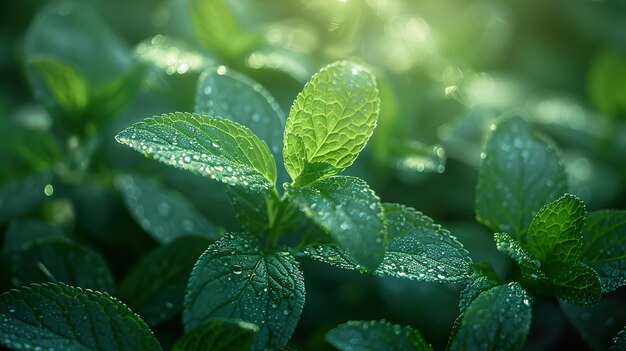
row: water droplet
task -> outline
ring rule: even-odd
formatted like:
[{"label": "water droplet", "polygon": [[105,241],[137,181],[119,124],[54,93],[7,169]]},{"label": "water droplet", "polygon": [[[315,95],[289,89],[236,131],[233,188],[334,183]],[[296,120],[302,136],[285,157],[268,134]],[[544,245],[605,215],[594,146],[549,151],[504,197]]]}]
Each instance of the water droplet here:
[{"label": "water droplet", "polygon": [[231,268],[233,274],[238,275],[242,274],[243,270],[241,266],[236,264],[234,265],[232,265]]},{"label": "water droplet", "polygon": [[54,192],[54,188],[52,184],[46,184],[44,188],[44,194],[47,196],[52,196]]}]

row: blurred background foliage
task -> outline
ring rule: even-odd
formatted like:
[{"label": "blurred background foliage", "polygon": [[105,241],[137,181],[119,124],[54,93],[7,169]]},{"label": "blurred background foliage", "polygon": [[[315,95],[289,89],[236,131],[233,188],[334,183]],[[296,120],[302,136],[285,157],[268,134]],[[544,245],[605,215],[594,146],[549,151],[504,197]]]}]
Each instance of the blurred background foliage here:
[{"label": "blurred background foliage", "polygon": [[[0,18],[0,228],[5,238],[5,254],[10,231],[30,226],[33,236],[56,236],[58,231],[78,245],[71,250],[95,250],[102,255],[113,274],[92,283],[115,292],[112,281],[120,281],[138,259],[158,244],[144,224],[135,222],[122,197],[125,173],[143,177],[185,197],[217,231],[240,230],[221,185],[150,161],[116,144],[112,136],[131,123],[156,114],[193,110],[197,78],[204,69],[223,65],[244,73],[267,87],[285,112],[310,76],[323,65],[339,59],[353,59],[369,65],[377,74],[382,102],[379,123],[371,142],[350,172],[367,180],[385,202],[401,202],[434,217],[462,241],[476,262],[490,262],[501,278],[511,277],[510,260],[496,251],[489,232],[474,221],[474,195],[482,143],[492,121],[504,114],[520,114],[532,123],[536,131],[559,145],[569,175],[570,191],[585,200],[588,210],[626,207],[626,2],[619,0],[590,1],[402,0],[232,0],[99,0],[65,1],[23,0],[4,3]],[[349,319],[385,319],[418,328],[438,348],[444,345],[457,311],[459,286],[376,278],[303,261],[307,285],[307,303],[293,342],[297,348],[317,350],[330,348],[322,339],[328,329]],[[582,309],[539,298],[535,301],[533,325],[526,350],[548,350],[566,344],[601,350],[626,321],[623,290],[607,295],[599,307]],[[2,291],[25,281],[28,263],[17,267],[9,255],[2,256]],[[156,333],[166,346],[181,332],[179,318],[158,320]],[[58,250],[69,250],[55,241]]]}]

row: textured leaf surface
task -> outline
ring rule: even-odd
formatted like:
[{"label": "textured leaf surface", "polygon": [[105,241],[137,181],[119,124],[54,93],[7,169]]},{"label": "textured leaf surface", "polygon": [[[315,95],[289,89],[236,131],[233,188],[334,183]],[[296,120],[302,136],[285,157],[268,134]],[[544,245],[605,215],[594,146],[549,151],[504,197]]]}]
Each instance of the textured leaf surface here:
[{"label": "textured leaf surface", "polygon": [[253,324],[238,320],[216,319],[191,331],[176,342],[172,348],[172,351],[186,351],[201,350],[224,351],[249,350],[252,348],[254,335],[258,331],[258,327]]},{"label": "textured leaf surface", "polygon": [[203,46],[212,51],[215,51],[228,58],[233,59],[238,56],[243,54],[249,50],[256,44],[257,40],[255,36],[245,33],[240,26],[232,11],[223,0],[189,0],[191,20],[198,40]]},{"label": "textured leaf surface", "polygon": [[244,234],[226,234],[222,239],[211,245],[199,259],[192,272],[187,288],[183,318],[186,331],[190,331],[216,317],[240,319],[258,326],[259,330],[254,341],[254,349],[273,348],[280,348],[286,345],[296,326],[303,308],[305,291],[303,277],[297,263],[289,252],[266,253],[262,252],[255,237]]},{"label": "textured leaf surface", "polygon": [[268,200],[266,194],[254,192],[248,190],[241,187],[230,187],[226,186],[225,189],[226,194],[235,212],[235,214],[242,227],[246,232],[255,233],[264,233],[268,228],[269,221],[268,210]]},{"label": "textured leaf surface", "polygon": [[255,191],[270,189],[274,184],[276,177],[275,164],[268,147],[247,128],[229,120],[195,114],[178,112],[146,119],[133,125],[119,133],[116,137],[117,141],[164,163],[181,169],[191,171],[231,185],[239,185]]},{"label": "textured leaf surface", "polygon": [[522,247],[520,243],[514,239],[507,233],[495,233],[494,238],[497,249],[502,252],[505,253],[519,265],[523,278],[533,281],[542,280],[542,281],[548,279],[541,269],[541,262],[533,257],[526,249]]},{"label": "textured leaf surface", "polygon": [[11,255],[13,270],[13,281],[16,286],[26,285],[31,283],[56,282],[62,282],[74,286],[107,292],[111,292],[114,286],[113,279],[106,262],[99,253],[86,246],[72,242],[62,237],[50,237],[36,240],[26,244],[18,251]]},{"label": "textured leaf surface", "polygon": [[249,128],[252,132],[269,146],[276,160],[282,160],[281,152],[283,145],[283,133],[286,117],[273,97],[261,84],[242,74],[222,66],[204,72],[199,80],[196,92],[195,103],[195,112],[200,114],[225,118],[241,124]]},{"label": "textured leaf surface", "polygon": [[622,286],[626,285],[626,211],[610,210],[590,212],[582,229],[583,241],[583,250],[582,259],[590,265],[599,275],[603,292],[608,292],[616,289]]},{"label": "textured leaf surface", "polygon": [[205,238],[197,237],[184,237],[176,240],[164,246],[158,247],[141,257],[138,262],[134,265],[121,282],[118,289],[118,296],[135,311],[150,325],[155,325],[172,317],[182,310],[185,291],[189,275],[197,259],[206,249],[210,245],[211,241]]},{"label": "textured leaf surface", "polygon": [[550,289],[553,294],[567,302],[583,306],[591,306],[599,301],[601,294],[601,290],[600,281],[598,275],[592,268],[581,262],[575,262],[548,268],[547,270],[550,280]]},{"label": "textured leaf surface", "polygon": [[145,323],[122,303],[107,294],[73,287],[60,283],[49,283],[45,284],[37,284],[3,293],[0,297],[0,343],[7,347],[18,350],[34,349],[85,350],[161,350],[159,343]]},{"label": "textured leaf surface", "polygon": [[517,350],[523,347],[530,327],[531,317],[530,297],[517,282],[511,284],[494,287],[480,294],[467,308],[461,319],[460,323],[456,332],[452,337],[449,350]]},{"label": "textured leaf surface", "polygon": [[367,69],[357,64],[345,61],[340,61],[327,66],[313,76],[296,99],[290,111],[284,134],[284,147],[283,154],[287,171],[293,180],[297,180],[307,163],[326,163],[335,168],[334,174],[352,164],[370,137],[376,125],[380,103],[374,77]]},{"label": "textured leaf surface", "polygon": [[158,242],[165,244],[183,236],[196,235],[214,239],[218,237],[216,228],[205,219],[186,198],[179,193],[165,188],[150,180],[137,176],[124,176],[118,183],[127,208],[137,223]]},{"label": "textured leaf surface", "polygon": [[528,125],[522,118],[514,117],[500,122],[487,140],[479,170],[476,200],[476,210],[477,220],[496,232],[511,232],[517,239],[522,239],[536,212],[544,205],[565,193],[567,189],[566,174],[558,153],[552,145],[534,136]]},{"label": "textured leaf surface", "polygon": [[373,351],[378,350],[401,351],[433,351],[432,347],[427,343],[419,332],[411,327],[394,324],[382,320],[380,321],[351,321],[343,324],[329,331],[326,335],[326,340],[339,350],[348,351]]},{"label": "textured leaf surface", "polygon": [[396,204],[384,204],[384,209],[387,225],[387,251],[381,265],[377,271],[378,274],[425,281],[446,282],[454,282],[467,279],[471,275],[472,267],[472,261],[462,244],[444,228],[437,224],[430,218],[411,208]]},{"label": "textured leaf surface", "polygon": [[575,261],[580,257],[582,246],[582,237],[580,232],[585,219],[586,212],[584,203],[577,197],[573,195],[566,194],[560,198],[542,207],[533,219],[528,231],[528,249],[531,254],[545,264],[555,262],[565,263]]},{"label": "textured leaf surface", "polygon": [[618,333],[614,339],[613,340],[613,344],[610,349],[610,351],[621,351],[626,350],[626,327],[624,327],[624,329]]},{"label": "textured leaf surface", "polygon": [[328,232],[338,244],[346,249],[356,262],[370,270],[375,270],[382,261],[385,250],[385,237],[384,214],[380,200],[363,180],[353,177],[337,176],[316,181],[305,188],[293,187],[287,187],[288,196],[295,201],[308,217]]},{"label": "textured leaf surface", "polygon": [[478,297],[481,293],[501,284],[493,271],[494,270],[488,271],[479,267],[475,267],[473,274],[461,291],[459,303],[459,309],[462,315],[463,314],[472,301]]},{"label": "textured leaf surface", "polygon": [[5,221],[23,216],[27,214],[31,211],[45,199],[44,187],[52,181],[52,175],[47,172],[28,176],[22,179],[16,180],[4,185],[0,190],[0,222]]}]

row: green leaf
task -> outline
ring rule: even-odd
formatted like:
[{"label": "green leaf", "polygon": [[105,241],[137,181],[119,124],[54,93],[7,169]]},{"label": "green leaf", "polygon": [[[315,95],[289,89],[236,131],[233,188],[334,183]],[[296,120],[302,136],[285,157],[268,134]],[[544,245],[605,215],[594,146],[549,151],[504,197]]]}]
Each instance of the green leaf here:
[{"label": "green leaf", "polygon": [[330,234],[330,235],[338,244],[346,249],[355,261],[369,270],[375,270],[382,261],[385,251],[385,230],[383,209],[380,200],[364,181],[358,178],[352,177],[336,176],[319,180],[303,188],[292,186],[287,187],[287,195],[294,200],[305,214]]},{"label": "green leaf", "polygon": [[561,263],[566,263],[575,261],[580,257],[582,248],[582,240],[581,229],[585,219],[586,212],[584,203],[577,197],[573,195],[567,194],[560,198],[542,207],[533,219],[528,230],[528,250],[532,256],[540,260],[543,264],[547,264],[556,262]]},{"label": "green leaf", "polygon": [[[306,53],[300,52],[292,47],[286,48],[272,44],[265,44],[258,47],[247,57],[246,62],[249,67],[257,70],[262,69],[281,72],[302,83],[306,82],[314,70],[312,56]],[[287,33],[293,28],[284,28]],[[269,29],[268,34],[273,30]]]},{"label": "green leaf", "polygon": [[519,240],[524,240],[525,232],[536,212],[545,204],[561,196],[567,189],[566,174],[558,153],[553,145],[533,135],[527,123],[520,116],[503,120],[497,125],[492,125],[492,132],[481,155],[476,198],[476,212],[477,220],[496,232],[502,231],[512,233]]},{"label": "green leaf", "polygon": [[616,117],[623,115],[626,111],[626,60],[623,55],[613,52],[600,52],[594,59],[589,72],[587,88],[590,102],[601,112],[609,116]]},{"label": "green leaf", "polygon": [[22,246],[21,250],[10,255],[13,269],[13,281],[16,286],[27,285],[31,283],[56,282],[62,282],[74,286],[101,291],[112,292],[114,286],[113,279],[106,262],[100,254],[86,246],[72,242],[68,239],[61,237],[49,237],[33,241]]},{"label": "green leaf", "polygon": [[27,245],[34,241],[45,238],[66,238],[66,234],[58,227],[38,220],[28,219],[22,220],[14,220],[10,222],[4,236],[3,249],[3,254],[8,255],[20,251]]},{"label": "green leaf", "polygon": [[580,261],[560,265],[547,267],[546,272],[550,280],[549,291],[553,294],[567,302],[582,306],[591,306],[595,304],[599,301],[601,294],[600,280],[597,273],[590,267]]},{"label": "green leaf", "polygon": [[166,244],[180,237],[192,235],[216,239],[218,235],[216,228],[205,219],[186,198],[179,193],[165,188],[150,180],[137,176],[125,176],[119,179],[118,185],[127,207],[130,213],[140,226],[156,240],[162,244]]},{"label": "green leaf", "polygon": [[301,177],[306,163],[326,163],[335,168],[333,173],[337,173],[352,164],[369,139],[376,125],[380,103],[374,77],[366,67],[351,62],[341,61],[326,66],[313,76],[296,99],[290,111],[284,134],[284,147],[283,154],[287,171],[294,181]]},{"label": "green leaf", "polygon": [[603,292],[607,292],[612,291],[626,285],[626,211],[612,210],[590,212],[582,229],[583,241],[583,248],[582,259],[592,267],[597,272],[600,277]]},{"label": "green leaf", "polygon": [[70,286],[60,283],[48,283],[46,284],[34,284],[4,293],[0,297],[0,343],[9,348],[18,350],[35,349],[80,350],[162,350],[154,335],[143,321],[122,303],[107,294]]},{"label": "green leaf", "polygon": [[256,136],[267,144],[277,160],[282,159],[281,153],[283,146],[282,134],[286,119],[284,114],[270,92],[257,82],[246,76],[223,66],[205,71],[199,79],[195,99],[195,112],[200,114],[225,118],[241,124],[249,128]]},{"label": "green leaf", "polygon": [[234,210],[237,218],[242,227],[246,232],[255,233],[263,233],[268,230],[268,225],[270,220],[268,214],[268,201],[270,201],[265,194],[250,191],[241,187],[231,187],[225,186],[225,191]]},{"label": "green leaf", "polygon": [[547,277],[541,269],[541,262],[533,257],[519,242],[514,239],[507,233],[495,233],[494,238],[498,251],[505,253],[519,265],[523,278],[532,281],[543,281],[547,280]]},{"label": "green leaf", "polygon": [[[81,118],[88,106],[89,102],[89,88],[82,75],[70,66],[57,60],[43,57],[31,58],[28,64],[32,66],[43,86],[41,87],[37,84],[33,87],[35,94],[50,111],[61,110],[63,117],[71,119],[67,121],[60,121],[60,123],[70,123],[70,120],[74,120],[74,123]],[[41,90],[46,88],[46,92]]]},{"label": "green leaf", "polygon": [[97,118],[100,125],[103,125],[117,117],[121,111],[128,106],[139,90],[143,76],[146,70],[144,66],[140,65],[135,65],[126,72],[114,78],[102,85],[92,89],[90,112]]},{"label": "green leaf", "polygon": [[178,340],[172,348],[172,351],[193,351],[208,350],[219,351],[226,350],[230,351],[241,350],[251,350],[253,343],[253,339],[259,328],[253,324],[239,320],[218,319],[214,319],[205,324],[193,330]]},{"label": "green leaf", "polygon": [[486,268],[478,265],[475,265],[473,274],[470,279],[462,289],[459,302],[459,308],[462,315],[471,303],[473,301],[482,293],[496,286],[500,285],[500,281],[491,267]]},{"label": "green leaf", "polygon": [[366,351],[383,350],[406,351],[433,351],[432,345],[427,344],[422,335],[416,330],[409,326],[403,326],[396,324],[392,324],[386,321],[382,320],[380,321],[350,321],[330,330],[326,335],[326,340],[339,350],[348,351]]},{"label": "green leaf", "polygon": [[510,284],[497,286],[482,293],[471,302],[462,316],[458,328],[450,340],[449,350],[463,350],[467,351],[474,350],[520,350],[524,344],[529,331],[531,319],[531,298],[518,283],[510,283]]},{"label": "green leaf", "polygon": [[[414,280],[438,282],[458,282],[469,278],[472,270],[472,262],[467,251],[463,247],[450,233],[439,225],[434,223],[430,218],[411,208],[396,204],[383,204],[387,227],[387,248],[382,262],[373,274]],[[309,257],[344,269],[363,270],[362,265],[357,262],[348,251],[334,245],[319,245],[305,249],[304,253]]]},{"label": "green leaf", "polygon": [[257,238],[253,236],[239,233],[226,235],[207,249],[197,262],[190,276],[185,299],[183,318],[185,329],[188,332],[216,317],[240,319],[258,326],[259,330],[255,337],[253,350],[268,348],[281,348],[286,345],[294,330],[302,312],[305,294],[303,277],[297,263],[291,254],[287,252],[266,253],[261,250]]},{"label": "green leaf", "polygon": [[3,186],[0,190],[0,222],[5,221],[23,216],[29,213],[43,201],[46,197],[44,191],[44,187],[52,181],[52,174],[48,172],[31,175],[22,179],[15,180]]},{"label": "green leaf", "polygon": [[610,349],[610,351],[621,351],[626,350],[626,325],[623,330],[618,333],[613,340],[613,343]]},{"label": "green leaf", "polygon": [[210,245],[211,241],[205,238],[197,237],[182,237],[164,246],[158,247],[141,257],[138,261],[130,270],[121,282],[118,289],[118,296],[143,318],[150,325],[155,325],[172,317],[182,310],[187,281],[193,267],[198,258],[206,249]]},{"label": "green leaf", "polygon": [[200,174],[233,186],[239,185],[258,192],[272,188],[276,179],[276,169],[274,160],[267,146],[254,135],[249,129],[234,122],[225,119],[188,113],[177,112],[145,119],[120,132],[116,137],[117,141],[164,163],[174,167]]},{"label": "green leaf", "polygon": [[387,226],[387,251],[382,263],[377,271],[377,274],[425,281],[444,282],[455,282],[464,280],[470,277],[472,269],[472,261],[469,254],[450,232],[433,222],[433,220],[412,208],[396,204],[384,204],[384,210]]},{"label": "green leaf", "polygon": [[257,44],[258,40],[256,36],[244,32],[240,26],[232,11],[223,0],[190,0],[190,13],[196,36],[201,45],[208,49],[216,52],[228,59],[234,59],[244,54]]}]

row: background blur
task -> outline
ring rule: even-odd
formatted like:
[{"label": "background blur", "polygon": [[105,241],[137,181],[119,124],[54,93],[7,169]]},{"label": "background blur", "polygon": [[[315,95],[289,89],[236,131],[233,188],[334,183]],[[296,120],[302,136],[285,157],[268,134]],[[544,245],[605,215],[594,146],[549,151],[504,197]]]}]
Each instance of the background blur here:
[{"label": "background blur", "polygon": [[[311,75],[326,64],[339,59],[357,60],[372,67],[378,77],[382,100],[380,119],[372,140],[348,173],[364,178],[385,202],[399,202],[415,208],[434,218],[462,241],[476,261],[490,262],[503,280],[510,276],[510,259],[496,251],[490,233],[474,220],[474,196],[482,143],[491,122],[503,114],[522,114],[542,134],[559,146],[569,175],[570,191],[585,200],[588,211],[607,208],[626,209],[626,1],[452,0],[262,0],[207,1],[204,5],[189,0],[100,0],[68,1],[21,0],[3,2],[0,17],[0,185],[0,234],[17,221],[35,221],[58,227],[103,254],[118,281],[139,257],[157,244],[128,214],[116,185],[121,174],[141,174],[183,194],[213,224],[227,231],[239,228],[221,185],[163,166],[117,144],[112,136],[131,123],[156,114],[193,110],[197,76],[206,68],[222,64],[247,74],[270,90],[285,112]],[[322,339],[327,329],[352,319],[384,319],[417,327],[437,349],[445,345],[452,323],[458,314],[458,286],[375,278],[304,260],[308,299],[293,342],[300,349],[320,350],[330,348]],[[548,350],[569,345],[579,349],[604,349],[612,336],[626,324],[624,288],[605,297],[598,307],[586,309],[563,306],[553,300],[536,298],[527,350]],[[82,114],[69,115],[51,101],[33,64],[45,56],[72,67],[98,95],[87,120]],[[179,317],[155,327],[165,347],[181,330]],[[210,16],[193,16],[192,6],[210,6]],[[2,282],[2,291],[14,285],[6,267]],[[29,185],[11,199],[10,192],[25,181]]]}]

